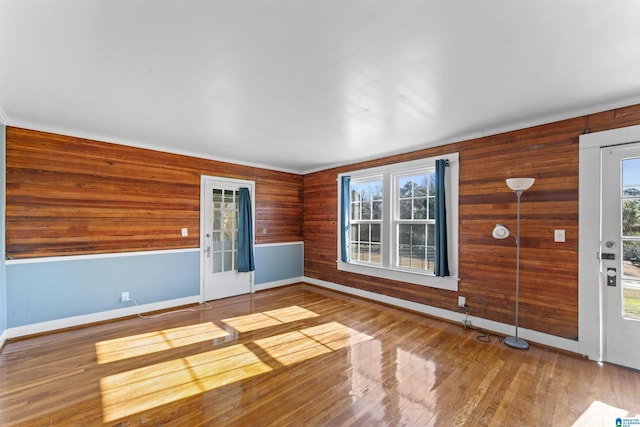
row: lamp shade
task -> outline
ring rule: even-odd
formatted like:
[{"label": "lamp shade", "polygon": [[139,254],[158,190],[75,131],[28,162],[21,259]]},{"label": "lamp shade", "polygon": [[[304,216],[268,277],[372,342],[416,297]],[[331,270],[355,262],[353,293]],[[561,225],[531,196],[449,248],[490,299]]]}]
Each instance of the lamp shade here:
[{"label": "lamp shade", "polygon": [[524,191],[530,188],[534,184],[535,180],[534,178],[510,178],[506,179],[506,183],[509,188],[514,191]]},{"label": "lamp shade", "polygon": [[504,226],[501,224],[496,224],[495,228],[493,230],[492,234],[494,238],[498,239],[502,239],[507,238],[510,234],[509,230]]}]

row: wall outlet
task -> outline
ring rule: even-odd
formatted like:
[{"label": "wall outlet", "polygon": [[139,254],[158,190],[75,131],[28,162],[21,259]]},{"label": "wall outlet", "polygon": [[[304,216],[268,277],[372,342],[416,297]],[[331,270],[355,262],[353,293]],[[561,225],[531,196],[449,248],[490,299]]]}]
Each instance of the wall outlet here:
[{"label": "wall outlet", "polygon": [[565,230],[563,229],[558,229],[554,230],[554,242],[565,242]]},{"label": "wall outlet", "polygon": [[183,228],[182,227],[181,232],[182,237],[188,237],[188,228]]},{"label": "wall outlet", "polygon": [[129,292],[122,292],[121,297],[121,302],[126,302],[130,300]]},{"label": "wall outlet", "polygon": [[466,298],[463,296],[458,296],[458,306],[461,307],[465,307],[466,303]]}]

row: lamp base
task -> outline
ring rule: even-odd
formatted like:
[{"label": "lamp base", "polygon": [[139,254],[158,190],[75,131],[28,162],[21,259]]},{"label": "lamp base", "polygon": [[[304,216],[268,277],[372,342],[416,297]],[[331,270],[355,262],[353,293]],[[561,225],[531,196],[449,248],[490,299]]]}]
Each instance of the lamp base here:
[{"label": "lamp base", "polygon": [[529,344],[524,340],[520,338],[511,336],[507,337],[503,340],[504,344],[514,348],[521,349],[525,350],[529,348]]}]

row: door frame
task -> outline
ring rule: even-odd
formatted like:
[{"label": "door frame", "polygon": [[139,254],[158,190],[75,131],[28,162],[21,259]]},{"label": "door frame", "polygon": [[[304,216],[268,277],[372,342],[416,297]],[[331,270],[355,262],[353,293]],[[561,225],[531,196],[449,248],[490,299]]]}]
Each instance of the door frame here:
[{"label": "door frame", "polygon": [[[592,360],[603,361],[604,354],[603,289],[601,285],[604,279],[600,270],[600,261],[599,257],[602,214],[601,203],[601,179],[602,169],[601,150],[605,147],[640,142],[640,125],[628,127],[593,133],[580,135],[579,140],[579,218],[578,315],[578,348],[580,353],[586,355]],[[594,212],[593,206],[598,206],[598,210]]]},{"label": "door frame", "polygon": [[[200,263],[199,267],[200,271],[200,293],[199,298],[201,303],[205,303],[205,260],[206,256],[205,251],[205,208],[206,204],[205,181],[211,180],[236,184],[240,186],[249,188],[251,196],[252,219],[254,232],[252,237],[253,241],[252,243],[255,248],[255,181],[206,175],[200,175],[200,213],[199,248],[200,256],[199,254]],[[254,274],[254,270],[250,274],[250,293],[255,293]]]}]

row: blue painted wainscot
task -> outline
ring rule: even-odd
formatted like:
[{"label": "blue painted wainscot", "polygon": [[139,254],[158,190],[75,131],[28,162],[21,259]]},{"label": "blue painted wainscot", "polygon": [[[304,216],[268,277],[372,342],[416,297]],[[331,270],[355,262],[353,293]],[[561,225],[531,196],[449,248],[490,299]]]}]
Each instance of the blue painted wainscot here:
[{"label": "blue painted wainscot", "polygon": [[[200,302],[200,250],[190,249],[82,256],[61,257],[6,261],[6,326],[7,338],[15,337],[120,317],[137,313]],[[255,266],[254,281],[256,290],[289,284],[302,280],[303,272],[303,242],[294,243],[259,245],[255,246]],[[136,307],[133,301],[121,303],[121,295],[126,290],[141,308]]]}]

